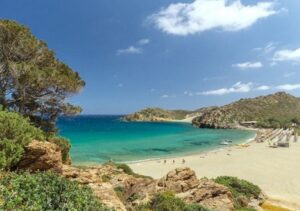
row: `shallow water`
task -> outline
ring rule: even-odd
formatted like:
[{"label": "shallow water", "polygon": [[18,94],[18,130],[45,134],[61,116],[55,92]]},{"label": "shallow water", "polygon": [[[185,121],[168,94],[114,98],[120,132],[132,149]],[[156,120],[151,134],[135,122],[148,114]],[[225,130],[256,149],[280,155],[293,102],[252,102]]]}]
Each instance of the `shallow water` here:
[{"label": "shallow water", "polygon": [[58,126],[60,130],[60,134],[70,140],[72,145],[71,152],[72,161],[76,164],[101,163],[111,160],[118,162],[134,161],[157,158],[177,156],[221,148],[220,142],[225,139],[233,140],[233,144],[243,142],[248,139],[254,137],[255,133],[251,131],[237,130],[223,130],[203,129],[195,128],[189,124],[183,123],[168,123],[146,122],[124,122],[119,120],[121,116],[95,115],[82,115],[75,117],[64,117],[59,119]]}]

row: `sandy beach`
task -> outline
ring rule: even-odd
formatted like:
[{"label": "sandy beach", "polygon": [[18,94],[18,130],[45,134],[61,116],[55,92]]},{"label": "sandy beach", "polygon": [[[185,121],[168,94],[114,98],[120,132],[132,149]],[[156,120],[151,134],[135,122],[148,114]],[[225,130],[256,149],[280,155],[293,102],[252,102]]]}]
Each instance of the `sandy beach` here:
[{"label": "sandy beach", "polygon": [[[289,148],[269,148],[266,143],[258,143],[252,142],[249,147],[244,147],[236,146],[228,147],[218,151],[192,155],[171,159],[167,159],[166,165],[163,160],[159,160],[147,161],[130,164],[130,167],[137,173],[150,176],[154,178],[159,178],[163,176],[169,171],[175,168],[187,166],[194,170],[199,178],[203,177],[214,178],[223,175],[235,176],[252,182],[262,188],[269,198],[270,202],[295,210],[300,210],[300,139],[295,143],[293,142]],[[185,164],[182,163],[182,159],[185,159]],[[175,164],[172,163],[175,159]]]}]

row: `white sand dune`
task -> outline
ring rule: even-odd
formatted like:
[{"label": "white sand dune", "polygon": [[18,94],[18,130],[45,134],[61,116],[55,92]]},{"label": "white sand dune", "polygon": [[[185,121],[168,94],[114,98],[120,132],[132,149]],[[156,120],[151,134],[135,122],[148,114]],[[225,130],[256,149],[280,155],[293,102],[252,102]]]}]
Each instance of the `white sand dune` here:
[{"label": "white sand dune", "polygon": [[[266,143],[251,143],[249,147],[245,148],[239,147],[231,147],[220,151],[203,154],[185,156],[185,157],[174,158],[175,164],[171,163],[173,159],[167,159],[167,164],[163,164],[163,160],[148,161],[130,164],[130,167],[136,172],[140,174],[152,176],[154,178],[159,178],[163,176],[169,171],[177,167],[187,166],[196,171],[199,178],[204,177],[214,178],[222,175],[235,176],[252,182],[260,186],[266,194],[270,197],[270,201],[275,202],[280,205],[290,208],[293,210],[300,210],[300,144],[298,140],[297,144],[292,142],[290,148],[269,148]],[[182,165],[182,159],[184,158],[186,163]]]}]

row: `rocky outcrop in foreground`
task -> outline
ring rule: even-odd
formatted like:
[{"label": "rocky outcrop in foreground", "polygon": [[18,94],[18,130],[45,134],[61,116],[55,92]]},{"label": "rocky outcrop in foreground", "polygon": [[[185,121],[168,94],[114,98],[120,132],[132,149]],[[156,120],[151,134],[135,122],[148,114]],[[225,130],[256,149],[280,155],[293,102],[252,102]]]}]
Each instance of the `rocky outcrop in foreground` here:
[{"label": "rocky outcrop in foreground", "polygon": [[[176,196],[188,203],[195,203],[217,211],[230,211],[234,210],[234,198],[228,188],[209,179],[198,179],[194,171],[189,168],[178,168],[169,172],[166,176],[157,180],[147,177],[135,174],[127,169],[121,168],[114,164],[108,164],[96,167],[76,167],[63,164],[61,158],[61,152],[58,146],[52,143],[34,141],[26,147],[26,151],[18,167],[20,169],[35,171],[39,171],[52,170],[71,180],[76,181],[82,185],[89,186],[95,195],[107,206],[119,211],[134,210],[137,206],[148,203],[156,193],[161,193],[170,191],[176,194]],[[256,206],[260,203],[259,199],[255,201],[245,201],[246,205]]]},{"label": "rocky outcrop in foreground", "polygon": [[62,172],[63,163],[62,165],[62,157],[60,148],[55,144],[54,143],[37,141],[33,141],[25,147],[25,151],[23,156],[17,167],[17,169],[22,170],[28,170],[33,172],[38,171],[42,171],[51,170],[58,173]]},{"label": "rocky outcrop in foreground", "polygon": [[228,210],[229,211],[234,210],[234,203],[232,195],[228,188],[222,185],[216,183],[212,180],[206,179],[198,179],[195,174],[195,172],[188,168],[179,168],[170,172],[164,177],[158,180],[148,178],[136,177],[125,173],[121,170],[117,169],[110,165],[105,165],[105,166],[81,169],[64,165],[63,172],[63,176],[83,184],[90,186],[96,195],[108,206],[121,211],[131,209],[139,205],[147,203],[156,193],[168,191],[172,191],[186,202],[197,203],[214,210],[224,211]]},{"label": "rocky outcrop in foreground", "polygon": [[229,211],[234,210],[234,204],[233,197],[231,193],[228,188],[222,185],[216,183],[212,180],[206,179],[197,179],[196,175],[194,171],[188,168],[178,168],[169,172],[166,176],[159,180],[157,184],[160,191],[171,191],[175,192],[177,196],[183,199],[187,202],[200,204],[208,208],[215,210]]}]

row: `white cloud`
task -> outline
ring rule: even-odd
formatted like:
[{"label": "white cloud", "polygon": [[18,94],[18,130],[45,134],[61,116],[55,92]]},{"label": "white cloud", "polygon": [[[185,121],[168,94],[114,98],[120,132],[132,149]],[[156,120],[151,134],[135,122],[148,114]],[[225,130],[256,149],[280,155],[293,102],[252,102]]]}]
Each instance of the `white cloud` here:
[{"label": "white cloud", "polygon": [[246,62],[242,63],[234,64],[233,67],[234,67],[245,70],[246,69],[257,69],[263,67],[263,64],[260,62]]},{"label": "white cloud", "polygon": [[186,91],[184,91],[184,95],[190,96],[194,96],[194,93]]},{"label": "white cloud", "polygon": [[117,87],[121,88],[125,85],[123,83],[119,83],[118,85],[117,83]]},{"label": "white cloud", "polygon": [[271,87],[266,85],[262,85],[257,87],[256,86],[256,90],[263,91],[271,89]]},{"label": "white cloud", "polygon": [[246,83],[237,82],[237,83],[232,86],[233,87],[227,88],[223,88],[214,90],[206,91],[199,94],[206,95],[223,95],[233,93],[245,93],[251,91],[252,86],[252,82]]},{"label": "white cloud", "polygon": [[141,45],[146,45],[150,43],[150,39],[142,39],[138,41],[138,44]]},{"label": "white cloud", "polygon": [[277,89],[281,90],[292,91],[290,90],[300,89],[300,84],[283,84],[285,85],[280,85],[276,87]]},{"label": "white cloud", "polygon": [[289,73],[285,73],[283,76],[286,78],[288,78],[296,74],[295,72],[291,72]]},{"label": "white cloud", "polygon": [[276,49],[276,43],[272,42],[267,43],[264,47],[258,48],[254,48],[255,51],[259,51],[266,55],[272,52]]},{"label": "white cloud", "polygon": [[162,98],[176,98],[176,95],[171,95],[165,94],[160,97]]},{"label": "white cloud", "polygon": [[298,49],[290,50],[286,50],[288,49],[277,51],[274,53],[273,61],[287,61],[300,62],[300,48],[296,48]]},{"label": "white cloud", "polygon": [[260,2],[254,5],[243,5],[240,0],[195,0],[190,3],[175,3],[171,4],[167,7],[162,9],[157,13],[150,16],[150,20],[161,30],[169,34],[180,35],[184,36],[185,35],[193,34],[217,28],[227,31],[238,31],[249,27],[259,20],[259,19],[266,18],[279,12],[275,10],[275,2],[269,1]]},{"label": "white cloud", "polygon": [[129,46],[129,47],[125,49],[121,49],[117,50],[117,55],[126,54],[140,54],[144,51],[143,50],[142,48],[138,48],[133,46]]}]

